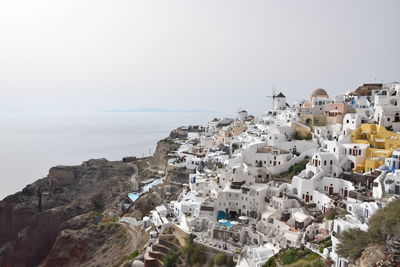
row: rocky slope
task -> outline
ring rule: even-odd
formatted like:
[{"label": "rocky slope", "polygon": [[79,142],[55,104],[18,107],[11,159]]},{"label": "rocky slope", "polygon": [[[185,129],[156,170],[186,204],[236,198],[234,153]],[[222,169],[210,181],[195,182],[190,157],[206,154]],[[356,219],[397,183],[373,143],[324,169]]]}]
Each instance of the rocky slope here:
[{"label": "rocky slope", "polygon": [[[175,142],[169,137],[162,140],[160,140],[157,144],[156,150],[153,156],[151,163],[153,167],[155,167],[163,169],[167,165],[168,155],[170,152],[175,151],[179,148],[179,145]],[[170,134],[172,135],[174,131]]]},{"label": "rocky slope", "polygon": [[74,224],[66,223],[72,220],[95,209],[101,210],[105,209],[104,213],[111,219],[116,218],[120,212],[119,204],[123,201],[132,186],[129,179],[134,170],[129,163],[119,162],[112,162],[103,159],[86,161],[81,166],[66,167],[61,166],[50,169],[48,176],[26,187],[20,192],[6,198],[0,202],[0,230],[1,266],[36,266],[46,258],[60,232],[71,227],[77,229],[83,227],[89,223],[94,223],[96,218],[89,220],[78,220]]},{"label": "rocky slope", "polygon": [[[121,214],[123,203],[128,203],[127,194],[133,191],[132,175],[136,172],[140,173],[149,170],[152,165],[160,169],[165,169],[169,151],[170,152],[178,147],[172,140],[161,140],[153,158],[138,159],[133,157],[126,158],[122,161],[111,162],[104,159],[90,160],[79,166],[58,166],[50,169],[48,176],[25,187],[22,191],[7,197],[0,203],[0,266],[8,267],[43,266],[120,266],[126,257],[134,251],[142,249],[148,239],[146,234],[138,228],[118,221]],[[135,217],[140,218],[156,206],[176,198],[180,191],[168,183],[159,186],[147,195],[140,199],[138,207],[130,210]]]}]

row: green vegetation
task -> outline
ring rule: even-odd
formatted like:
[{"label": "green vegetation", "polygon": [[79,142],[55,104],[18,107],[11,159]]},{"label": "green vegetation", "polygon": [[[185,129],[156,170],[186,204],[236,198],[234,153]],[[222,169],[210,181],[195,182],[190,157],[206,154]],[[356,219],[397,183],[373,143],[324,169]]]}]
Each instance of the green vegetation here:
[{"label": "green vegetation", "polygon": [[312,140],[312,134],[310,133],[308,133],[304,136],[303,136],[298,132],[294,132],[294,134],[292,136],[293,139],[298,140]]},{"label": "green vegetation", "polygon": [[332,242],[329,240],[330,241],[325,241],[321,246],[319,249],[319,252],[322,253],[324,252],[322,251],[326,248],[328,248],[332,246]]},{"label": "green vegetation", "polygon": [[400,235],[400,216],[398,215],[400,212],[400,199],[392,202],[372,216],[369,222],[369,228],[367,232],[357,229],[352,229],[342,232],[339,237],[341,242],[338,246],[338,253],[340,256],[354,260],[358,258],[366,247],[371,243],[384,243],[388,235],[394,234],[395,235]]},{"label": "green vegetation", "polygon": [[278,266],[277,262],[281,265],[294,267],[307,266],[314,267],[325,266],[323,261],[319,255],[315,253],[308,249],[302,247],[300,248],[291,248],[282,250],[277,254],[272,257],[264,263],[263,267],[274,267]]},{"label": "green vegetation", "polygon": [[95,211],[100,211],[102,212],[104,210],[105,206],[104,202],[103,197],[101,194],[97,194],[91,198],[91,203]]},{"label": "green vegetation", "polygon": [[309,133],[305,136],[304,140],[312,140],[312,135],[313,134]]},{"label": "green vegetation", "polygon": [[173,267],[178,266],[176,265],[180,263],[179,254],[179,252],[177,252],[170,250],[168,254],[162,259],[162,261],[165,267]]},{"label": "green vegetation", "polygon": [[310,262],[306,260],[300,260],[292,264],[288,265],[285,266],[290,267],[321,267],[330,266],[330,264],[328,264],[323,260],[320,258],[319,258],[315,260],[311,262]]},{"label": "green vegetation", "polygon": [[134,251],[129,255],[127,259],[129,260],[133,260],[134,259],[139,255],[139,251],[137,250]]},{"label": "green vegetation", "polygon": [[169,228],[164,232],[167,234],[173,234],[174,230],[174,229],[175,228],[171,227]]},{"label": "green vegetation", "polygon": [[206,256],[205,255],[201,250],[200,248],[193,245],[193,239],[196,237],[192,235],[190,237],[186,239],[186,246],[182,247],[181,251],[187,263],[191,265],[198,264],[204,264],[206,260]]},{"label": "green vegetation", "polygon": [[281,255],[280,262],[285,265],[293,263],[301,259],[305,259],[309,262],[311,262],[320,257],[319,255],[307,249],[301,248],[291,248]]},{"label": "green vegetation", "polygon": [[334,219],[343,217],[347,214],[349,214],[350,213],[344,210],[334,209],[330,209],[326,214],[325,218],[329,220],[334,220]]},{"label": "green vegetation", "polygon": [[294,176],[299,174],[301,171],[305,169],[307,164],[310,161],[307,159],[305,159],[290,167],[288,171],[277,175],[274,175],[275,178],[281,178],[290,179]]},{"label": "green vegetation", "polygon": [[368,232],[366,232],[356,228],[357,229],[351,229],[342,233],[341,234],[339,238],[340,238],[341,244],[339,244],[337,250],[338,254],[342,256],[342,257],[349,258],[353,260],[357,259],[361,254],[364,249],[365,249],[369,242],[369,239]]},{"label": "green vegetation", "polygon": [[275,254],[274,256],[273,256],[266,261],[263,265],[263,267],[275,267],[278,265],[276,264],[277,258]]},{"label": "green vegetation", "polygon": [[136,258],[139,254],[139,251],[136,250],[131,253],[132,254],[125,255],[119,258],[117,262],[113,264],[113,267],[122,266],[130,266],[132,265],[131,261]]},{"label": "green vegetation", "polygon": [[229,256],[223,253],[219,253],[213,257],[213,263],[219,266],[226,266],[228,267],[235,266],[235,264],[232,256]]}]

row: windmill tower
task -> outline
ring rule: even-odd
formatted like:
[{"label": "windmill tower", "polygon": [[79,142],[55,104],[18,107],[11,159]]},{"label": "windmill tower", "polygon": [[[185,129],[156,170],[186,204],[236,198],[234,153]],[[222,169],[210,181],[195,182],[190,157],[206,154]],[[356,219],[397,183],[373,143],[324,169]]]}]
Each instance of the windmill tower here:
[{"label": "windmill tower", "polygon": [[268,96],[266,97],[272,98],[272,106],[274,111],[278,110],[282,110],[286,109],[286,98],[281,91],[279,94],[276,94],[276,91],[274,86],[273,88],[273,94],[272,96]]},{"label": "windmill tower", "polygon": [[272,106],[271,106],[275,111],[275,102],[276,94],[276,90],[275,86],[273,86],[272,91],[272,95],[266,96],[268,98],[272,98]]}]

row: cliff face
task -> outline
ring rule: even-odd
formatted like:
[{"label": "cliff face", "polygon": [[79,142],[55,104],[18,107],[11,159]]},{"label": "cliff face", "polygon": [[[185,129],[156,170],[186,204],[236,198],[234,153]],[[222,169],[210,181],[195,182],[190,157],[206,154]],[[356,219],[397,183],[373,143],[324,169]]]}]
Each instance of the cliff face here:
[{"label": "cliff face", "polygon": [[[59,233],[56,240],[44,262],[39,266],[43,267],[64,266],[112,266],[117,265],[123,259],[122,255],[129,255],[132,251],[139,250],[143,247],[147,240],[147,234],[139,229],[130,229],[131,226],[111,221],[95,224],[93,214],[86,214],[67,222],[66,228]],[[88,223],[83,227],[79,227],[82,222]],[[130,232],[136,233],[134,236]]]},{"label": "cliff face", "polygon": [[[140,159],[133,157],[127,157],[121,161],[111,162],[104,159],[90,160],[79,166],[58,166],[50,169],[48,176],[25,187],[22,191],[7,197],[0,202],[0,267],[61,266],[118,266],[122,265],[127,256],[135,250],[141,250],[148,240],[148,236],[141,229],[118,221],[122,211],[123,203],[127,204],[127,194],[135,190],[131,178],[133,174],[139,174],[155,171],[151,167],[159,169],[166,169],[168,153],[178,149],[179,145],[173,142],[169,137],[158,143],[157,149],[153,157]],[[157,206],[176,199],[181,191],[181,186],[171,185],[168,178],[166,183],[159,186],[140,199],[130,211],[130,215],[139,219]]]},{"label": "cliff face", "polygon": [[153,156],[151,163],[153,167],[155,167],[163,169],[167,166],[168,156],[170,152],[178,150],[179,146],[180,145],[176,143],[169,137],[162,140],[160,140],[157,144],[156,150]]},{"label": "cliff face", "polygon": [[0,266],[36,266],[46,258],[60,232],[72,226],[66,223],[75,217],[89,212],[94,209],[104,209],[109,218],[117,217],[120,211],[119,204],[131,190],[132,185],[129,179],[135,170],[129,163],[119,162],[109,162],[105,160],[89,160],[80,166],[68,167],[56,167],[51,169],[48,176],[29,185],[21,191],[4,199],[0,204]]}]

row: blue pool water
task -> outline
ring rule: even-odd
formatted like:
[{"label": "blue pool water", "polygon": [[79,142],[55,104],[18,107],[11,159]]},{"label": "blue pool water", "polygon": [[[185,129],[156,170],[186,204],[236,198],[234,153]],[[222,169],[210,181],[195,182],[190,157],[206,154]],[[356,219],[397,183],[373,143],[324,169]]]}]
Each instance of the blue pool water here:
[{"label": "blue pool water", "polygon": [[140,195],[135,193],[129,193],[128,196],[133,202],[137,200],[138,199]]},{"label": "blue pool water", "polygon": [[142,192],[138,193],[129,193],[128,196],[132,201],[133,202],[135,202],[140,196],[141,195],[148,192],[151,188],[161,183],[162,181],[161,177],[160,179],[157,179],[152,182],[148,184],[143,187]]},{"label": "blue pool water", "polygon": [[230,228],[228,227],[232,227],[232,223],[228,221],[227,222],[223,222],[223,223],[220,222],[219,224],[221,225]]},{"label": "blue pool water", "polygon": [[161,183],[162,181],[162,179],[157,179],[152,182],[144,186],[142,190],[142,193],[146,193],[147,192],[153,187]]}]

